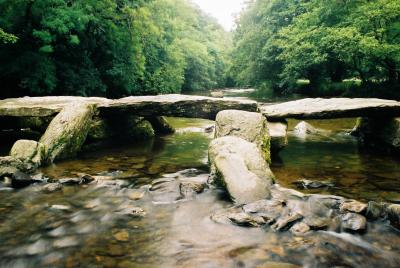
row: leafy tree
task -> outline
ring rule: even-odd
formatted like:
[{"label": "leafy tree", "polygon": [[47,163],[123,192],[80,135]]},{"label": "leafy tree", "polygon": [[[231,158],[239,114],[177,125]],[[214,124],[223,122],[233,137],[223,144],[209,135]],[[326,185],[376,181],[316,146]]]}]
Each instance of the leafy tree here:
[{"label": "leafy tree", "polygon": [[238,28],[235,34],[233,57],[236,78],[238,82],[244,81],[247,85],[258,86],[269,83],[274,88],[283,91],[297,88],[297,79],[309,79],[311,88],[319,88],[327,83],[340,82],[345,78],[359,77],[364,84],[373,83],[388,83],[399,87],[400,13],[400,2],[395,0],[382,0],[370,1],[366,0],[348,1],[308,0],[256,0],[251,2],[238,21]]},{"label": "leafy tree", "polygon": [[0,0],[0,28],[18,35],[18,43],[10,44],[15,38],[1,30],[0,37],[3,41],[0,45],[0,80],[6,89],[1,92],[2,96],[67,94],[84,96],[97,95],[112,97],[131,95],[179,92],[183,89],[192,90],[202,90],[223,85],[224,80],[226,56],[224,54],[226,44],[217,39],[226,34],[215,21],[200,11],[196,6],[185,0],[35,0]]},{"label": "leafy tree", "polygon": [[4,32],[4,30],[0,28],[0,42],[7,43],[14,43],[18,40],[17,37],[11,34]]}]

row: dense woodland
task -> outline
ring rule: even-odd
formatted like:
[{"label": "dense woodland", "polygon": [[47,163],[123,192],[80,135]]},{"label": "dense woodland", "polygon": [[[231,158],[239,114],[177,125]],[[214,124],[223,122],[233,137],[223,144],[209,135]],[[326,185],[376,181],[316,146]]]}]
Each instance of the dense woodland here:
[{"label": "dense woodland", "polygon": [[213,19],[188,0],[0,0],[0,67],[1,97],[29,95],[71,95],[119,97],[129,95],[188,92],[225,87],[254,87],[270,90],[280,94],[297,92],[312,95],[329,96],[348,95],[400,97],[400,0],[250,0],[245,10],[238,16],[236,29],[229,34]]},{"label": "dense woodland", "polygon": [[256,0],[250,2],[247,9],[241,15],[234,37],[234,46],[232,72],[239,86],[254,86],[263,88],[272,88],[277,92],[292,92],[302,88],[304,93],[319,95],[359,94],[364,95],[400,95],[400,1],[396,0]]},{"label": "dense woodland", "polygon": [[181,92],[223,87],[227,60],[225,47],[229,47],[230,37],[215,20],[202,12],[197,7],[185,0],[0,0],[0,38],[3,42],[0,46],[0,78],[2,86],[1,96],[69,94],[87,96],[92,95],[114,97],[133,95]]}]

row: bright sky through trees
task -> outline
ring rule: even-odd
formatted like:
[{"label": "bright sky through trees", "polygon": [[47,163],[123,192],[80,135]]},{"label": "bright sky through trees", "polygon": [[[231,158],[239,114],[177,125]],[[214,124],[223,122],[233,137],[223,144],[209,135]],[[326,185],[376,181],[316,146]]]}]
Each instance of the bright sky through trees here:
[{"label": "bright sky through trees", "polygon": [[199,5],[201,9],[218,19],[218,22],[227,30],[232,30],[234,23],[235,14],[239,13],[244,5],[245,0],[190,0]]}]

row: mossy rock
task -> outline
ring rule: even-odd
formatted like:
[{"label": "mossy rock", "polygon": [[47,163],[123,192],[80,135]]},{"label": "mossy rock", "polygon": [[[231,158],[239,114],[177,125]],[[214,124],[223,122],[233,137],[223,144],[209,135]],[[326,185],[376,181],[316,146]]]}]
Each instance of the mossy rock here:
[{"label": "mossy rock", "polygon": [[11,150],[10,155],[14,158],[18,159],[24,162],[30,162],[37,166],[40,166],[45,159],[46,150],[44,144],[31,140],[18,140],[13,146]]},{"label": "mossy rock", "polygon": [[256,201],[270,196],[270,188],[274,181],[274,176],[259,149],[255,144],[238,137],[232,136],[226,136],[220,138],[214,139],[209,146],[209,161],[211,165],[211,169],[215,177],[215,183],[225,188],[233,200],[239,204],[243,204]]},{"label": "mossy rock", "polygon": [[270,137],[267,125],[267,120],[262,114],[258,113],[235,110],[226,110],[218,113],[216,119],[216,123],[215,138],[227,136],[232,136],[239,137],[249,142],[256,144],[262,153],[265,160],[269,163],[271,163],[271,144]]},{"label": "mossy rock", "polygon": [[112,140],[116,138],[124,140],[143,140],[151,138],[155,136],[155,132],[151,124],[146,120],[142,117],[135,116],[123,114],[114,115],[102,118],[96,116],[91,123],[90,128],[87,139],[89,143],[94,142],[108,140]]},{"label": "mossy rock", "polygon": [[351,133],[353,135],[358,137],[361,143],[367,147],[371,147],[380,151],[389,151],[398,154],[400,153],[400,118],[382,118],[358,118],[355,126]]},{"label": "mossy rock", "polygon": [[96,111],[95,105],[86,103],[79,103],[79,102],[67,106],[53,119],[46,131],[40,140],[46,147],[46,158],[48,162],[52,162],[56,160],[72,157],[76,155],[80,150],[87,137],[93,117]]}]

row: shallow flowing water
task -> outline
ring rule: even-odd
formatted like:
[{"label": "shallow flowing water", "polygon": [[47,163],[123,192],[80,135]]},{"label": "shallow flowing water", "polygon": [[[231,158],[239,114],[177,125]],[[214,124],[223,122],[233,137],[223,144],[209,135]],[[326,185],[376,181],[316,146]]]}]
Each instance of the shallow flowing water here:
[{"label": "shallow flowing water", "polygon": [[[232,206],[223,191],[211,188],[199,194],[183,198],[179,192],[179,182],[187,180],[204,182],[208,177],[207,156],[207,147],[213,135],[204,133],[204,128],[214,123],[206,120],[170,119],[178,130],[176,134],[157,138],[151,141],[109,146],[100,150],[84,152],[78,159],[63,161],[39,171],[54,179],[75,177],[81,172],[105,178],[102,183],[85,185],[65,186],[57,190],[50,190],[41,185],[36,185],[17,191],[4,188],[0,191],[0,267],[298,267],[398,267],[400,262],[400,232],[385,222],[369,222],[366,234],[337,233],[330,231],[319,231],[303,237],[297,237],[287,232],[278,232],[268,228],[250,228],[214,223],[209,216],[219,210]],[[294,182],[302,178],[329,182],[329,187],[305,191],[316,193],[329,193],[362,200],[379,200],[398,202],[400,189],[400,161],[392,157],[368,153],[360,150],[355,140],[344,133],[354,125],[354,119],[340,120],[310,121],[313,126],[328,130],[327,135],[317,136],[301,139],[291,135],[288,146],[274,160],[272,168],[280,184],[294,189]],[[123,211],[141,208],[140,213],[133,215]],[[290,129],[297,121],[290,121]]]}]

